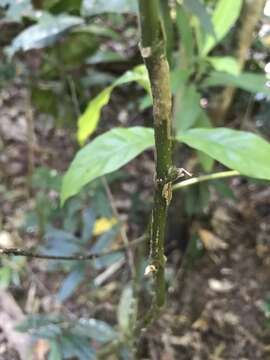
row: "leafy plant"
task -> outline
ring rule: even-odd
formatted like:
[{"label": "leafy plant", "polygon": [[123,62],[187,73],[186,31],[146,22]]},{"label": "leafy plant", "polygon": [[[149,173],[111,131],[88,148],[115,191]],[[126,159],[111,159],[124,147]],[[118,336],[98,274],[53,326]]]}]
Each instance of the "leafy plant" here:
[{"label": "leafy plant", "polygon": [[[238,19],[242,5],[242,0],[221,0],[207,4],[199,0],[175,2],[174,19],[170,18],[171,10],[164,1],[161,7],[157,0],[138,1],[141,32],[140,49],[144,64],[123,72],[119,78],[108,76],[101,81],[92,80],[91,96],[77,96],[89,86],[89,79],[85,75],[78,82],[69,73],[100,61],[124,60],[107,50],[98,50],[101,39],[110,37],[119,40],[117,34],[106,26],[100,28],[93,23],[98,14],[110,18],[111,13],[133,13],[138,10],[135,2],[124,0],[90,2],[83,0],[80,7],[68,6],[67,14],[61,14],[63,3],[59,1],[46,1],[39,18],[31,5],[27,18],[32,23],[13,40],[8,50],[9,56],[32,49],[43,49],[43,63],[36,77],[28,74],[34,89],[39,87],[39,80],[47,77],[49,87],[40,89],[41,97],[48,96],[49,100],[45,107],[55,108],[54,103],[55,80],[63,85],[61,89],[73,103],[78,121],[77,139],[81,147],[63,178],[61,189],[61,210],[58,202],[61,177],[42,170],[34,188],[37,193],[36,202],[36,222],[45,241],[40,250],[45,257],[59,253],[64,257],[89,252],[100,254],[114,242],[118,229],[110,209],[97,211],[94,200],[105,195],[98,187],[99,178],[118,170],[144,151],[155,147],[155,157],[154,198],[148,233],[150,252],[149,261],[145,268],[145,274],[153,278],[152,305],[141,317],[139,302],[138,273],[123,290],[118,309],[118,331],[98,319],[70,319],[39,315],[30,318],[20,326],[21,331],[28,331],[37,338],[46,338],[51,343],[50,359],[59,359],[73,356],[83,359],[97,357],[93,342],[104,345],[104,351],[116,353],[124,358],[127,352],[132,353],[142,329],[157,317],[165,302],[166,295],[164,243],[165,239],[166,216],[174,191],[198,184],[192,196],[193,203],[208,203],[208,195],[203,182],[238,175],[261,179],[270,180],[269,160],[270,144],[261,137],[253,133],[225,128],[213,128],[207,112],[201,105],[201,98],[208,95],[213,87],[232,86],[254,93],[261,93],[269,97],[269,92],[264,75],[242,71],[235,57],[220,55],[221,41],[226,38]],[[154,118],[153,129],[145,126],[117,127],[98,135],[86,145],[85,143],[98,127],[103,107],[107,105],[114,88],[136,81],[146,92],[142,106],[144,110],[152,104]],[[122,259],[124,255],[121,251],[82,263],[79,259],[72,262],[54,263],[50,270],[60,269],[68,274],[65,278],[57,295],[58,301],[63,302],[72,296],[86,277],[88,267],[97,271]],[[178,179],[187,174],[187,170],[174,167],[172,160],[173,145],[178,143],[186,145],[197,151],[199,161],[208,174],[196,176],[178,183]],[[101,234],[94,231],[99,217],[107,219],[108,230]],[[190,246],[190,257],[194,259],[198,252],[196,240],[193,236]],[[215,160],[229,170],[210,174]],[[3,284],[10,282],[10,271],[3,268]],[[177,33],[176,53],[170,41],[174,40],[175,29]],[[186,208],[190,215],[194,214],[194,206],[189,203]],[[53,199],[48,196],[48,190],[53,188],[57,195]],[[171,114],[171,99],[174,94],[174,114]],[[68,45],[74,41],[73,51],[67,51]],[[105,86],[100,93],[101,82]],[[89,38],[94,41],[89,47]],[[169,64],[171,64],[171,84]],[[203,195],[198,201],[198,193]],[[21,15],[20,22],[26,17]],[[89,198],[93,203],[89,207]]]}]

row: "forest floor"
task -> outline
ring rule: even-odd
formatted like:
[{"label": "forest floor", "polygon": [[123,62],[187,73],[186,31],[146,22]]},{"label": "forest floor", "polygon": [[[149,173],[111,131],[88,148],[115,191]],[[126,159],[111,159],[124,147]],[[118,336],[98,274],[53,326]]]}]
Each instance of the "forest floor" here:
[{"label": "forest floor", "polygon": [[[266,317],[267,298],[270,304],[270,188],[264,185],[236,178],[229,181],[235,200],[220,198],[214,195],[206,211],[207,221],[190,220],[185,232],[190,237],[193,232],[199,233],[201,240],[200,255],[191,260],[181,254],[183,235],[173,228],[170,233],[167,251],[168,259],[168,272],[172,275],[169,283],[167,308],[154,326],[145,334],[142,359],[161,360],[255,360],[270,359],[270,325]],[[7,235],[17,233],[23,217],[33,202],[33,194],[27,194],[27,167],[29,156],[27,115],[26,92],[18,86],[0,92],[0,246],[13,246]],[[50,312],[53,307],[51,295],[57,286],[50,283],[51,275],[42,273],[43,266],[38,266],[36,260],[30,260],[25,266],[23,284],[0,291],[0,359],[6,360],[19,359],[19,353],[16,335],[12,328],[24,315],[37,309]],[[68,131],[42,125],[42,116],[35,122],[35,136],[33,149],[35,166],[46,165],[56,169],[61,172],[66,169],[73,155],[75,142],[69,140]],[[132,187],[133,191],[141,190],[146,198],[151,198],[151,187],[153,175],[153,161],[151,155],[146,154],[141,156],[127,167],[134,175],[134,183],[127,183],[118,187],[115,196],[124,199],[128,196],[128,188]],[[107,287],[108,295],[102,295],[106,304],[105,309],[109,314],[109,318],[114,319],[118,300],[115,296],[111,297],[111,287],[120,280],[116,278]],[[66,309],[74,313],[82,311],[80,305],[76,304],[77,297],[73,297],[65,305],[57,305],[59,311]],[[47,348],[45,342],[39,342],[35,347],[35,355],[38,360],[46,359]],[[132,202],[125,205],[123,200],[119,207],[123,214],[123,218],[128,218]],[[29,238],[21,246],[35,244],[35,239]],[[11,307],[11,314],[16,307],[16,312],[11,315],[6,308],[7,301]],[[139,233],[144,230],[139,228],[133,231]],[[37,297],[40,305],[35,307]],[[28,341],[27,335],[23,340]]]}]

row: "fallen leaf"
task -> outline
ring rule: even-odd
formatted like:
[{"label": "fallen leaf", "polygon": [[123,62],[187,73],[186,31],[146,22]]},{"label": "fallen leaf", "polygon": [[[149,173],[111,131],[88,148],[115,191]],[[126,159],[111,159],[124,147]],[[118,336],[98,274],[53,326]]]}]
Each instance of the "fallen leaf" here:
[{"label": "fallen leaf", "polygon": [[97,220],[96,220],[93,231],[93,235],[97,236],[102,234],[108,231],[117,223],[117,219],[115,218],[107,218],[103,217]]},{"label": "fallen leaf", "polygon": [[212,232],[208,230],[202,229],[200,229],[198,230],[199,236],[206,250],[213,251],[219,250],[223,250],[228,248],[228,244],[221,239]]}]

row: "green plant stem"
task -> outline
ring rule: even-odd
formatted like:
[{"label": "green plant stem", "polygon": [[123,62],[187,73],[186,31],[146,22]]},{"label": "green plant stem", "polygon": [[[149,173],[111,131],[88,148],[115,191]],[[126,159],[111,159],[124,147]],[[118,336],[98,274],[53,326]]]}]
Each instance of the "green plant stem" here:
[{"label": "green plant stem", "polygon": [[166,35],[166,47],[167,59],[170,65],[171,65],[172,61],[172,56],[174,40],[174,33],[173,24],[170,12],[170,8],[169,1],[159,0],[160,7],[164,26],[164,30]]},{"label": "green plant stem", "polygon": [[208,175],[204,175],[185,180],[181,182],[174,185],[173,188],[174,191],[202,182],[206,181],[213,180],[230,177],[237,176],[241,175],[240,174],[238,171],[234,170],[229,170],[231,171],[226,171],[214,173]]},{"label": "green plant stem", "polygon": [[155,291],[154,307],[161,308],[165,302],[165,286],[164,271],[165,267],[164,246],[165,231],[167,210],[171,199],[172,189],[172,183],[170,177],[170,169],[172,168],[171,113],[171,96],[169,72],[169,67],[166,55],[166,43],[164,37],[159,11],[159,0],[139,0],[139,14],[141,29],[141,53],[148,71],[149,75],[153,99],[153,108],[156,158],[155,156],[156,168],[154,202],[150,230],[150,265],[148,268],[154,277],[154,293]]},{"label": "green plant stem", "polygon": [[[248,58],[247,55],[252,43],[254,40],[254,31],[261,17],[264,8],[267,0],[245,0],[243,3],[243,7],[240,19],[240,24],[238,28],[237,39],[237,47],[235,51],[235,57],[238,63],[240,71],[242,71]],[[214,112],[215,120],[218,125],[222,125],[226,119],[226,117],[233,101],[236,90],[236,88],[228,86],[224,89],[220,96],[218,96],[215,102],[214,107]]]}]

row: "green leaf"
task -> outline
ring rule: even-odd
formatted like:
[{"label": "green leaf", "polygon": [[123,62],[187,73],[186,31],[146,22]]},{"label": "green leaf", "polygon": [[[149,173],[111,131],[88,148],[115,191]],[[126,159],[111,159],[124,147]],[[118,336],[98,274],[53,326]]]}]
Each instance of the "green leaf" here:
[{"label": "green leaf", "polygon": [[80,144],[83,145],[87,139],[95,130],[97,126],[100,117],[100,113],[103,107],[108,104],[113,87],[110,86],[106,88],[93,99],[89,103],[87,107],[85,112],[79,117],[78,122],[78,130],[77,137]]},{"label": "green leaf", "polygon": [[[205,153],[201,151],[197,151],[197,153],[198,159],[204,171],[209,172],[213,169],[214,164],[215,160],[211,157],[209,156]],[[196,122],[193,127],[196,128],[212,128],[212,125],[210,120],[206,113],[203,110],[200,116]]]},{"label": "green leaf", "polygon": [[78,336],[66,332],[62,337],[58,340],[60,344],[60,347],[62,351],[64,359],[71,359],[75,358],[79,360],[95,360],[97,359],[96,355],[96,351],[91,347],[90,348],[89,340],[84,336]]},{"label": "green leaf", "polygon": [[63,302],[69,298],[75,291],[83,280],[85,276],[85,268],[84,264],[81,264],[75,268],[64,280],[62,283],[57,295],[57,299],[59,302]]},{"label": "green leaf", "polygon": [[82,15],[85,16],[91,16],[104,13],[124,13],[137,12],[137,2],[133,0],[94,0],[96,1],[90,0],[85,0],[83,1],[82,10]]},{"label": "green leaf", "polygon": [[201,55],[206,56],[227,34],[236,21],[239,16],[241,9],[243,0],[219,0],[215,10],[212,17],[212,24],[213,22],[215,36],[208,33],[203,37],[201,47]]},{"label": "green leaf", "polygon": [[80,144],[83,145],[89,136],[94,132],[97,127],[100,118],[100,114],[103,107],[108,104],[112,90],[116,87],[130,82],[135,81],[139,84],[146,89],[146,91],[150,92],[150,85],[147,71],[144,65],[136,67],[132,70],[126,72],[120,77],[110,86],[106,88],[93,99],[89,103],[85,111],[78,120],[78,128],[77,137]]},{"label": "green leaf", "polygon": [[234,86],[253,93],[262,93],[268,96],[270,95],[270,88],[266,86],[267,80],[264,74],[257,74],[246,72],[244,72],[238,75],[234,75],[223,72],[212,72],[208,78],[201,84],[205,87],[222,86]]},{"label": "green leaf", "polygon": [[76,323],[74,323],[72,328],[71,329],[72,334],[76,336],[80,336],[95,340],[101,343],[109,342],[110,341],[114,340],[117,336],[117,332],[107,323],[103,321],[92,318],[88,319],[84,318],[80,318]]},{"label": "green leaf", "polygon": [[31,26],[26,29],[19,34],[12,42],[11,46],[7,50],[8,55],[12,57],[16,52],[20,50],[25,51],[32,49],[38,49],[53,44],[62,34],[70,29],[75,26],[82,24],[84,22],[81,18],[72,16],[64,15],[54,16],[46,14],[40,18],[39,23]]},{"label": "green leaf", "polygon": [[237,76],[240,72],[240,67],[236,59],[232,57],[226,56],[222,57],[207,57],[207,61],[212,65],[214,69],[220,72],[224,72],[232,74]]},{"label": "green leaf", "polygon": [[212,22],[211,17],[207,11],[205,6],[202,4],[200,0],[184,0],[184,7],[188,9],[192,14],[198,18],[202,27],[205,31],[205,32],[210,34],[215,37],[215,30],[214,30]]},{"label": "green leaf", "polygon": [[153,131],[154,130],[142,127],[134,127],[126,129],[122,128],[117,128],[109,131],[96,138],[86,146],[79,151],[70,166],[64,177],[62,186],[61,201],[62,205],[70,197],[78,193],[84,185],[103,175],[107,174],[116,170],[123,166],[142,152],[154,144]]},{"label": "green leaf", "polygon": [[58,343],[55,341],[50,341],[50,351],[49,355],[48,360],[63,360],[61,350]]},{"label": "green leaf", "polygon": [[124,288],[124,289],[121,296],[120,301],[118,308],[118,323],[120,328],[123,333],[124,334],[128,336],[132,334],[132,330],[135,323],[137,310],[137,303],[135,298],[134,297],[132,286],[128,285]]},{"label": "green leaf", "polygon": [[6,289],[10,284],[12,277],[12,271],[10,267],[6,266],[0,268],[0,289]]},{"label": "green leaf", "polygon": [[54,316],[35,314],[37,315],[30,315],[22,322],[15,328],[19,331],[24,332],[31,331],[31,334],[39,338],[54,339],[61,335],[62,335],[61,324],[61,317]]},{"label": "green leaf", "polygon": [[180,99],[177,100],[181,102],[177,107],[177,111],[174,116],[177,133],[188,129],[192,127],[202,112],[200,105],[200,96],[193,84],[184,87],[183,92]]},{"label": "green leaf", "polygon": [[190,25],[190,20],[188,15],[185,10],[182,6],[177,6],[176,11],[176,23],[178,30],[179,33],[181,37],[181,47],[183,46],[183,52],[182,56],[184,56],[184,60],[180,61],[182,62],[182,61],[187,64],[191,62],[194,54],[194,43],[193,38],[192,29]]},{"label": "green leaf", "polygon": [[270,168],[269,164],[270,144],[262,138],[252,133],[224,128],[218,128],[214,129],[194,129],[188,130],[183,134],[176,136],[178,140],[183,142],[191,147],[204,152],[229,168],[235,170],[239,171],[240,174],[260,179],[266,179],[270,180]]}]

